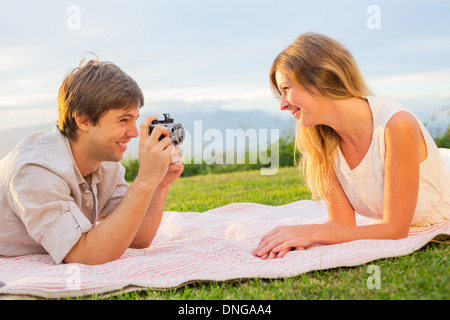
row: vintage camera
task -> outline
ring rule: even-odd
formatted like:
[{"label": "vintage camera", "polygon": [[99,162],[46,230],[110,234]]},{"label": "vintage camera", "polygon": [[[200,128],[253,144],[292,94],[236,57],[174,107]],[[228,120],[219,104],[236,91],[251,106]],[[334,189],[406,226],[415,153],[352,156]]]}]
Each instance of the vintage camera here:
[{"label": "vintage camera", "polygon": [[[170,118],[170,114],[166,113],[162,115],[164,115],[164,120],[153,120],[149,127],[148,128],[148,134],[151,135],[153,128],[157,125],[161,125],[166,127],[169,131],[170,136],[171,140],[174,145],[182,144],[184,140],[185,136],[185,131],[182,125],[178,123],[174,123],[174,119]],[[159,141],[163,139],[164,135],[159,136]]]}]

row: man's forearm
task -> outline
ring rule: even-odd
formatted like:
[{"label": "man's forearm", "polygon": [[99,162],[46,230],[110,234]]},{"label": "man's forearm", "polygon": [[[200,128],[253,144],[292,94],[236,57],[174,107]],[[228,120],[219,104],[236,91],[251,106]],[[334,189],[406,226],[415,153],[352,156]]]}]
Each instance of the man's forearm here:
[{"label": "man's forearm", "polygon": [[115,211],[108,216],[103,222],[83,235],[64,259],[65,262],[74,262],[88,264],[96,264],[105,263],[119,258],[129,246],[133,240],[137,232],[146,213],[156,188],[154,185],[136,180],[131,186],[129,190]]},{"label": "man's forearm", "polygon": [[159,186],[155,191],[152,198],[138,231],[131,244],[130,247],[135,248],[145,248],[149,247],[153,240],[156,234],[162,219],[162,215],[164,211],[165,204],[169,188],[164,188]]}]

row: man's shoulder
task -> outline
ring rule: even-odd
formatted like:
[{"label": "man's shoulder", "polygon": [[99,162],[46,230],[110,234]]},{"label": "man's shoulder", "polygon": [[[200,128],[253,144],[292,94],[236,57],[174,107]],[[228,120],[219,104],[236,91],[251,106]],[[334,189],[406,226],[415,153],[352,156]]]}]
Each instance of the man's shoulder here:
[{"label": "man's shoulder", "polygon": [[6,170],[12,173],[21,167],[32,164],[41,166],[61,174],[65,172],[68,168],[73,167],[73,162],[65,143],[64,138],[59,132],[51,132],[47,133],[39,132],[27,136],[6,156],[1,161],[0,166],[0,170]]}]

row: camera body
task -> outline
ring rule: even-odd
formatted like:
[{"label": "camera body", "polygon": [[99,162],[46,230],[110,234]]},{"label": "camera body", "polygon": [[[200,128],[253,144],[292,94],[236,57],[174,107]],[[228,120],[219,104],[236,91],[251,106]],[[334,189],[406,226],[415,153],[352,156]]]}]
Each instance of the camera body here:
[{"label": "camera body", "polygon": [[[166,113],[164,113],[164,120],[153,120],[149,127],[148,128],[148,133],[150,136],[152,132],[154,127],[158,125],[165,126],[169,131],[170,136],[171,140],[174,145],[182,144],[184,140],[185,136],[185,131],[183,127],[180,123],[174,123],[174,119],[170,118],[170,114]],[[159,141],[163,139],[164,135],[159,136]]]}]

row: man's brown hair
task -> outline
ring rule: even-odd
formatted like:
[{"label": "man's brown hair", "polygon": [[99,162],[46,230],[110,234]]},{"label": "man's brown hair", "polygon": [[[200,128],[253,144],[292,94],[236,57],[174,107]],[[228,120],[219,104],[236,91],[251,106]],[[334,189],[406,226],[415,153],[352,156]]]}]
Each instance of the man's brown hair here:
[{"label": "man's brown hair", "polygon": [[59,90],[58,99],[58,107],[59,113],[57,125],[60,131],[67,137],[72,140],[76,140],[78,126],[75,120],[75,115],[84,115],[92,124],[96,125],[103,114],[111,109],[130,108],[137,106],[140,108],[144,105],[144,97],[142,91],[134,80],[117,66],[110,62],[104,62],[97,60],[91,60],[84,64],[84,58],[77,67],[65,77]]}]

